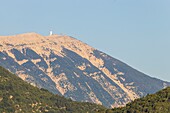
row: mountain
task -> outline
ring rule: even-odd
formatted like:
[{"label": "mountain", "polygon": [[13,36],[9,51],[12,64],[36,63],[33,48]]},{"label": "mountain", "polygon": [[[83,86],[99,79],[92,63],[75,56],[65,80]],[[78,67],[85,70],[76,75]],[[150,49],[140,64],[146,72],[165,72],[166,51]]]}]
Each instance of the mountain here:
[{"label": "mountain", "polygon": [[148,95],[145,97],[140,99],[136,99],[136,100],[126,105],[126,107],[114,109],[112,110],[107,110],[107,113],[170,113],[170,87],[167,88],[162,90],[156,93],[157,94]]},{"label": "mountain", "polygon": [[106,109],[102,106],[90,103],[85,103],[75,102],[70,99],[66,99],[63,97],[56,95],[53,94],[44,89],[40,89],[29,84],[25,82],[21,79],[15,75],[12,74],[8,71],[1,67],[0,68],[0,113],[35,113],[33,112],[40,113],[87,113],[93,113],[104,112],[105,110]]},{"label": "mountain", "polygon": [[154,93],[170,85],[170,83],[154,78],[148,76],[136,70],[124,63],[84,43],[72,37],[68,36],[55,35],[49,36],[44,36],[34,33],[28,33],[12,36],[0,36],[0,66],[1,66],[7,69],[29,83],[40,88],[48,89],[51,93],[62,95],[73,100],[78,101],[91,102],[103,105],[107,107],[116,107],[123,106],[127,103],[137,98],[142,97],[148,94]]}]

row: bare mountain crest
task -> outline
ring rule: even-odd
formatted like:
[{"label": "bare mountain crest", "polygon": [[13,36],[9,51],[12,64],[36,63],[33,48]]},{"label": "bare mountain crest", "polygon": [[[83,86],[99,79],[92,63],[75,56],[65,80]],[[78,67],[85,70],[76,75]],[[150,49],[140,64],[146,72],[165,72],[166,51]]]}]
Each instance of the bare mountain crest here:
[{"label": "bare mountain crest", "polygon": [[59,94],[77,101],[85,101],[92,102],[103,105],[109,107],[114,107],[123,106],[127,103],[137,98],[142,97],[149,93],[154,93],[159,90],[169,85],[170,83],[154,78],[152,78],[136,70],[124,63],[76,39],[69,36],[53,35],[48,36],[44,36],[34,33],[28,33],[19,35],[11,36],[0,36],[0,66],[2,66],[14,73],[24,80],[28,82],[41,88],[45,88],[54,93]]}]

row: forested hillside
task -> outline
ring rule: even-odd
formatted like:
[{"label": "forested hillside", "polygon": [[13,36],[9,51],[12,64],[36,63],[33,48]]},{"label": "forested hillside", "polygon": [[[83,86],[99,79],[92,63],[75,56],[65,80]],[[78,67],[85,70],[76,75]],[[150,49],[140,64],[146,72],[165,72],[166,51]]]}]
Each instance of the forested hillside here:
[{"label": "forested hillside", "polygon": [[39,113],[39,112],[48,113],[88,113],[86,112],[93,113],[98,112],[105,111],[105,108],[102,106],[90,103],[85,103],[75,102],[70,99],[66,99],[63,97],[55,95],[51,93],[44,89],[41,89],[41,90],[33,86],[32,86],[25,82],[15,75],[12,74],[8,71],[1,67],[0,68],[0,113],[4,113],[2,112],[9,113],[14,113],[14,112],[18,113],[22,112],[23,113],[34,113],[32,112]]},{"label": "forested hillside", "polygon": [[139,99],[136,100],[126,105],[126,107],[120,108],[109,110],[106,112],[111,113],[170,113],[170,87],[167,88],[162,90],[156,93],[157,94],[147,95],[146,97]]}]

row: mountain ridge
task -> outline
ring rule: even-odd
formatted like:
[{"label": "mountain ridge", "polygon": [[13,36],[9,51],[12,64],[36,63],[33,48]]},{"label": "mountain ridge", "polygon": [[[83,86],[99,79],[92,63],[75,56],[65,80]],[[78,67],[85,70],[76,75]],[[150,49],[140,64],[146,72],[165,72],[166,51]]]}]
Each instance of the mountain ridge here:
[{"label": "mountain ridge", "polygon": [[154,93],[159,90],[169,85],[170,83],[154,78],[148,76],[143,73],[112,57],[76,39],[69,36],[54,35],[50,36],[44,36],[34,33],[28,33],[19,35],[4,37],[0,37],[0,65],[8,69],[12,72],[16,74],[24,80],[37,86],[47,89],[53,93],[63,95],[74,100],[81,101],[87,101],[96,103],[101,104],[108,107],[115,107],[122,106],[131,101],[137,98],[144,96],[149,93]]}]

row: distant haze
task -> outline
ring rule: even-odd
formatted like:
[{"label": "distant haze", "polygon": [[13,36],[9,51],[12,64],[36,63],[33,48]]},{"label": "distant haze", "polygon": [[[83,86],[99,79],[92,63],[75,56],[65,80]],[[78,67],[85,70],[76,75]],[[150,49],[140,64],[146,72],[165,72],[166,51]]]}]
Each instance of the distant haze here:
[{"label": "distant haze", "polygon": [[77,0],[51,0],[47,1],[37,0],[28,0],[30,1],[17,0],[13,1],[9,0],[4,0],[6,1],[1,1],[0,8],[1,19],[0,20],[0,35],[12,35],[24,33],[29,32],[36,32],[43,35],[48,35],[52,29],[53,34],[64,34],[72,36],[82,41],[87,43],[95,48],[103,51],[108,54],[121,60],[141,71],[152,76],[168,81],[170,81],[170,73],[169,69],[170,57],[170,12],[170,0],[106,0],[87,0],[83,1]]}]

